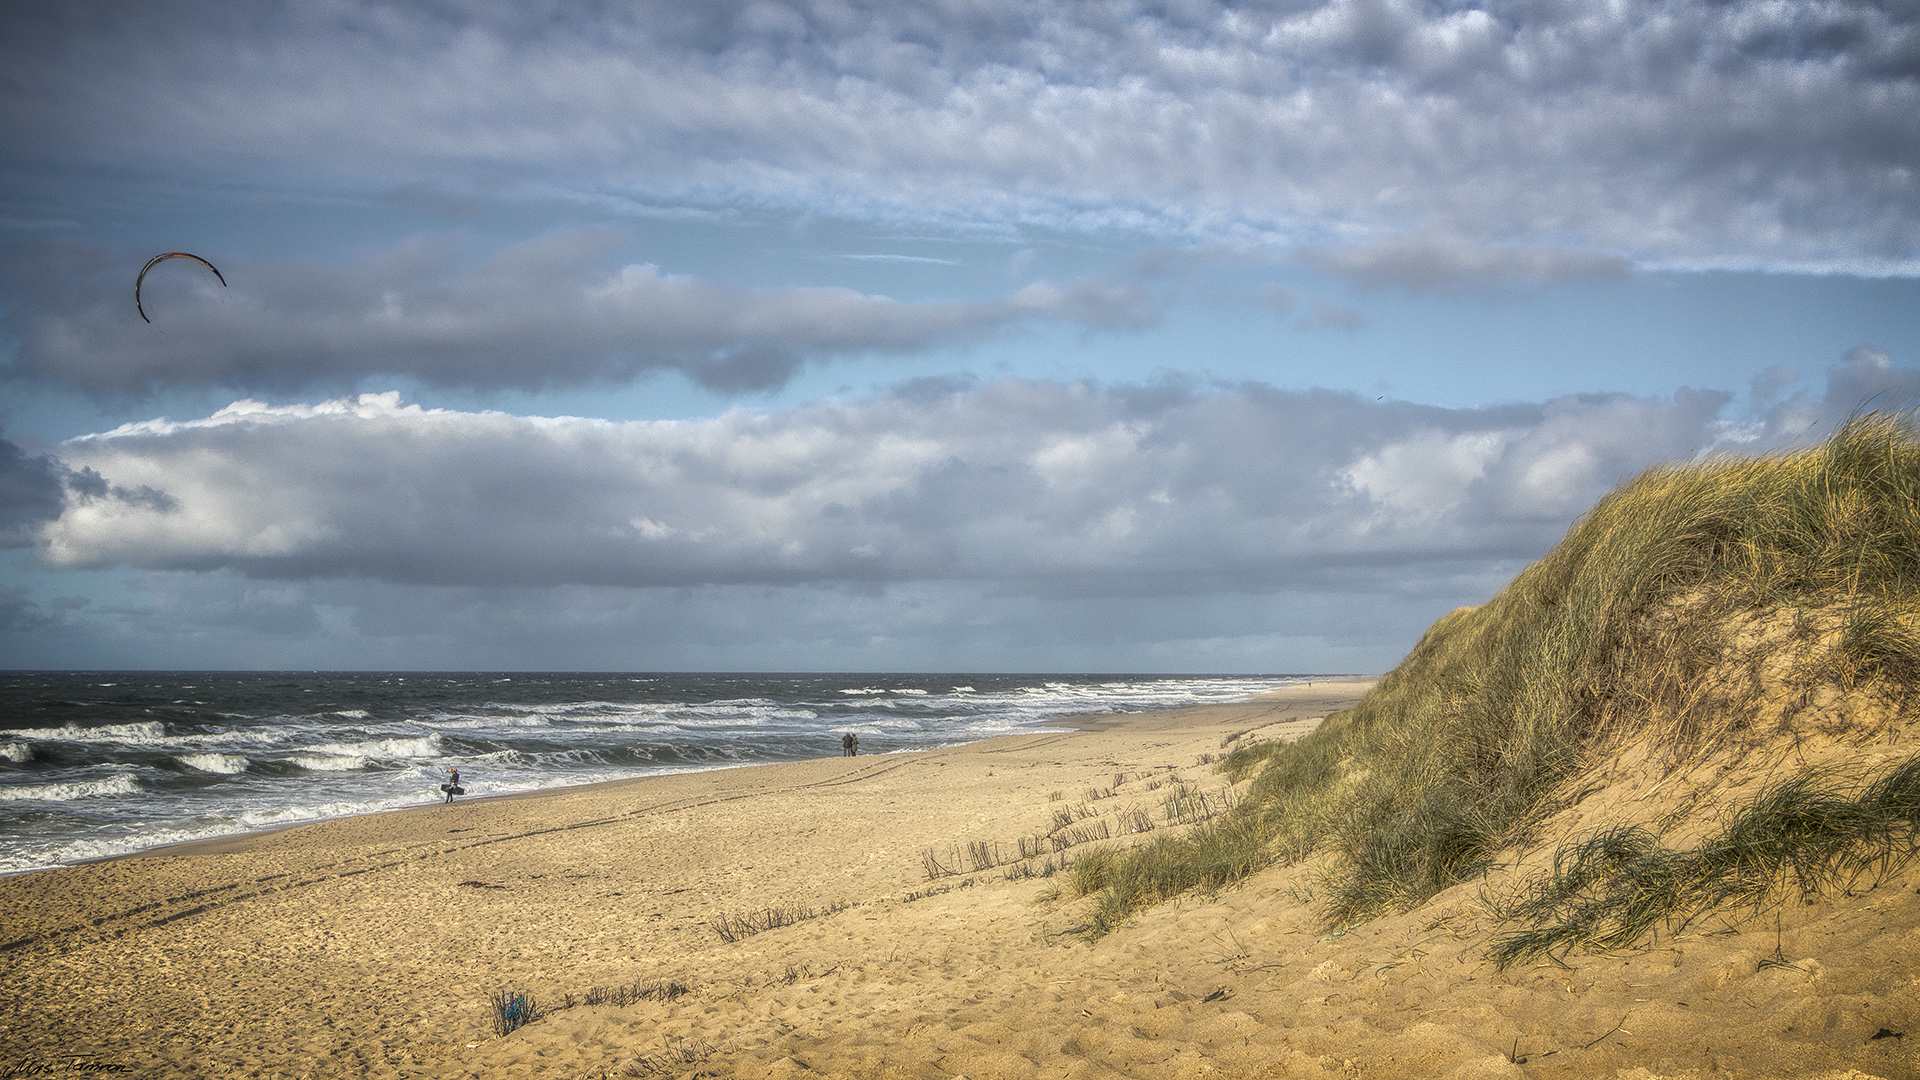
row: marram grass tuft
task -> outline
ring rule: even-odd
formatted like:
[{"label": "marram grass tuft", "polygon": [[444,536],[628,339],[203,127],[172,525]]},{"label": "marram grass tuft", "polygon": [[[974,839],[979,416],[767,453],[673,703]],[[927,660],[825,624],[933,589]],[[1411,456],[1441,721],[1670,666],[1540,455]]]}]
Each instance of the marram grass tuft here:
[{"label": "marram grass tuft", "polygon": [[[1187,837],[1169,838],[1076,865],[1074,890],[1103,894],[1093,932],[1105,932],[1140,908],[1192,888],[1220,887],[1274,862],[1327,856],[1323,916],[1339,925],[1415,904],[1486,869],[1492,857],[1538,824],[1556,787],[1609,747],[1640,738],[1678,758],[1745,737],[1760,709],[1739,689],[1704,692],[1702,674],[1726,658],[1728,626],[1790,610],[1800,639],[1830,641],[1806,676],[1844,689],[1879,680],[1897,696],[1920,683],[1920,447],[1911,416],[1870,413],[1852,419],[1819,447],[1751,458],[1727,455],[1651,469],[1606,495],[1553,550],[1486,603],[1438,619],[1403,662],[1356,705],[1295,744],[1259,744],[1230,753],[1218,768],[1235,779],[1251,775],[1250,798]],[[1646,835],[1624,830],[1562,855],[1579,883],[1609,867],[1655,875],[1681,871]],[[1664,920],[1696,903],[1725,901],[1710,889],[1677,898]],[[1782,864],[1796,874],[1813,865],[1803,851]],[[1619,935],[1646,924],[1643,913],[1624,916]],[[1750,897],[1750,881],[1738,877],[1733,893]],[[1872,842],[1848,832],[1847,850]]]}]

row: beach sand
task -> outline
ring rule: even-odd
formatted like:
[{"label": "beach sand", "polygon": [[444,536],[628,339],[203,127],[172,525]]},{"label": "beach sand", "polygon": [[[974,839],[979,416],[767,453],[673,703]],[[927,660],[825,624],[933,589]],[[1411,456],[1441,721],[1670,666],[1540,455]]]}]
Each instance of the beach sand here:
[{"label": "beach sand", "polygon": [[[1085,720],[1083,732],[1014,735],[949,750],[749,767],[379,814],[0,880],[0,1074],[226,1077],[1169,1077],[1908,1077],[1920,1073],[1920,901],[1911,874],[1865,894],[1793,902],[1760,922],[1699,927],[1627,954],[1497,971],[1482,956],[1495,929],[1470,883],[1414,911],[1342,931],[1317,921],[1313,865],[1265,870],[1240,887],[1163,905],[1095,943],[1079,935],[1090,900],[1047,899],[1061,879],[1008,880],[1005,866],[929,879],[927,858],[965,872],[972,841],[1011,857],[1021,839],[1047,836],[1062,813],[1078,828],[1115,833],[1143,812],[1164,829],[1164,797],[1182,780],[1221,801],[1226,780],[1205,764],[1229,739],[1294,738],[1357,698],[1365,683],[1315,683],[1241,704]],[[494,1035],[487,995],[505,988],[529,992],[545,1014],[504,1037]],[[838,909],[726,942],[714,922]],[[685,986],[673,1000],[586,1004],[590,991],[651,990]]]}]

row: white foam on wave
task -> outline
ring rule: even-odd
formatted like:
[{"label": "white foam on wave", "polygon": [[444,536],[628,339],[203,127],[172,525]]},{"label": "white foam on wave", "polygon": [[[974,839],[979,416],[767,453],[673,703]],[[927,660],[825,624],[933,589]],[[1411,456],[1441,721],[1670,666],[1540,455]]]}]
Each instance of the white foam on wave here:
[{"label": "white foam on wave", "polygon": [[46,741],[89,742],[114,742],[146,744],[167,741],[164,724],[155,721],[127,724],[118,724],[87,727],[71,724],[58,728],[27,729],[10,732],[13,737]]},{"label": "white foam on wave", "polygon": [[314,755],[294,755],[285,760],[292,764],[307,771],[334,772],[357,771],[363,769],[370,763],[370,759],[361,755],[339,754],[318,754]]},{"label": "white foam on wave", "polygon": [[440,735],[430,734],[422,737],[374,739],[351,743],[327,743],[304,748],[307,754],[389,760],[434,757],[440,755]]},{"label": "white foam on wave", "polygon": [[598,750],[580,749],[542,752],[533,755],[532,762],[536,767],[567,766],[579,766],[585,764],[604,765],[606,761],[605,754]]},{"label": "white foam on wave", "polygon": [[537,728],[551,726],[551,722],[547,717],[536,715],[518,715],[491,717],[434,717],[420,722],[441,730],[496,730],[506,728]]},{"label": "white foam on wave", "polygon": [[0,746],[0,756],[12,761],[23,763],[33,760],[34,754],[31,744],[23,742],[10,742]]},{"label": "white foam on wave", "polygon": [[995,705],[1010,712],[1024,713],[1036,719],[1080,713],[1106,713],[1139,711],[1245,700],[1264,692],[1306,681],[1302,678],[1219,678],[1199,677],[1178,680],[1114,681],[1091,685],[1052,682],[995,694],[979,695],[967,699],[972,707]]},{"label": "white foam on wave", "polygon": [[836,732],[920,731],[928,726],[919,720],[900,718],[879,717],[847,722],[827,729]]},{"label": "white foam on wave", "polygon": [[263,746],[284,745],[297,735],[294,731],[269,729],[240,729],[210,733],[170,735],[159,741],[170,747],[203,746],[230,748],[236,745],[247,746]]},{"label": "white foam on wave", "polygon": [[135,778],[130,775],[122,774],[95,780],[74,781],[0,788],[0,801],[59,801],[113,795],[132,795],[141,793],[142,789]]},{"label": "white foam on wave", "polygon": [[669,706],[656,702],[616,702],[600,700],[589,700],[575,702],[509,703],[501,702],[491,703],[488,707],[507,713],[519,713],[544,720],[551,717],[572,717],[578,714],[588,714],[588,718],[605,717],[618,720],[632,715],[653,716]]},{"label": "white foam on wave", "polygon": [[332,715],[350,719],[362,719],[367,718],[369,714],[364,710],[352,709],[334,711]]},{"label": "white foam on wave", "polygon": [[174,759],[189,767],[202,772],[231,775],[245,772],[251,762],[244,755],[216,753],[192,754],[176,755]]},{"label": "white foam on wave", "polygon": [[676,725],[687,727],[730,725],[762,726],[770,722],[817,719],[817,714],[808,709],[790,706],[763,699],[741,699],[675,707],[664,719]]}]

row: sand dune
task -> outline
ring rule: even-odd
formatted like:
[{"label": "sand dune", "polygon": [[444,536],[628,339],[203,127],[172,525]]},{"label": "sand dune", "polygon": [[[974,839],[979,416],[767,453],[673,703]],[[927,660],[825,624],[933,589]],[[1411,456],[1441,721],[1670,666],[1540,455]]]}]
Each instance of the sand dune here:
[{"label": "sand dune", "polygon": [[[1265,871],[1237,889],[1160,906],[1097,943],[1080,936],[1087,901],[1057,898],[1057,877],[1009,880],[1008,865],[969,871],[975,860],[1014,859],[1023,838],[1046,853],[1012,865],[1038,870],[1087,848],[1052,844],[1106,831],[1120,844],[1143,815],[1164,829],[1164,796],[1181,780],[1222,801],[1226,781],[1203,763],[1229,739],[1292,738],[1356,698],[1365,684],[1315,684],[1248,703],[1088,721],[1082,733],[1015,735],[952,750],[744,768],[375,815],[0,881],[5,987],[0,1070],[206,1077],[593,1077],[603,1075],[754,1077],[1163,1077],[1240,1076],[1903,1077],[1920,1073],[1920,882],[1906,876],[1869,893],[1791,904],[1763,923],[1704,926],[1625,955],[1497,971],[1483,957],[1492,929],[1475,884],[1459,887],[1414,911],[1340,931],[1317,921],[1312,864]],[[504,988],[528,992],[545,1014],[504,1037],[494,1035],[487,995]],[[727,941],[716,931],[772,912],[812,918]],[[588,1003],[596,991],[652,991],[649,1001]],[[928,860],[959,873],[929,879]]]}]

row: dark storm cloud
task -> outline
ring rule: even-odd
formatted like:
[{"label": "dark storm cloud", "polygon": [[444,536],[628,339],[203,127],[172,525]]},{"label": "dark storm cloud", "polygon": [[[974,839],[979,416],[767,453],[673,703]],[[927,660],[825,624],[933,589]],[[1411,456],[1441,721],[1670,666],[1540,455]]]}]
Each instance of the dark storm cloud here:
[{"label": "dark storm cloud", "polygon": [[[73,168],[138,166],[174,175],[395,192],[408,200],[516,190],[616,199],[783,204],[827,214],[1135,228],[1345,248],[1398,236],[1446,235],[1494,249],[1574,253],[1660,265],[1913,273],[1920,234],[1920,8],[1834,0],[1794,3],[1631,0],[1606,5],[1355,0],[1277,4],[1084,2],[916,5],[870,2],[555,4],[111,4],[68,1],[9,6],[0,144],[12,157]],[[1549,259],[1520,277],[1607,270]]]},{"label": "dark storm cloud", "polygon": [[45,455],[32,456],[10,440],[0,439],[0,548],[29,547],[40,525],[58,518],[65,506],[64,469],[55,459]]},{"label": "dark storm cloud", "polygon": [[341,387],[374,374],[411,376],[441,386],[534,388],[625,381],[655,370],[674,369],[711,388],[736,391],[778,387],[807,362],[864,352],[910,353],[977,339],[1027,320],[1059,320],[1092,328],[1141,329],[1159,316],[1147,269],[1055,285],[1039,284],[984,302],[909,303],[838,287],[743,288],[665,272],[654,266],[613,264],[613,234],[589,230],[550,235],[471,262],[452,237],[412,239],[352,266],[223,259],[230,287],[164,264],[146,279],[144,297],[152,325],[135,316],[129,294],[128,259],[80,243],[18,247],[5,262],[5,324],[22,343],[10,372],[15,378],[123,395],[157,387],[209,385],[246,388]]},{"label": "dark storm cloud", "polygon": [[1730,394],[1684,390],[1670,398],[1585,395],[1494,408],[1448,409],[1364,400],[1349,394],[1173,383],[1105,387],[1013,380],[980,385],[919,381],[883,397],[684,421],[619,422],[419,409],[388,393],[301,407],[241,402],[203,421],[149,421],[61,445],[63,464],[101,487],[39,531],[38,557],[49,567],[229,571],[266,579],[362,578],[449,586],[883,586],[961,580],[1035,596],[1163,595],[1343,588],[1398,578],[1406,587],[1538,556],[1611,485],[1653,463],[1715,448],[1764,449],[1859,405],[1847,398],[1876,381],[1920,391],[1920,379],[1877,354],[1858,354],[1833,369],[1825,399],[1802,394],[1741,425],[1723,418]]}]

